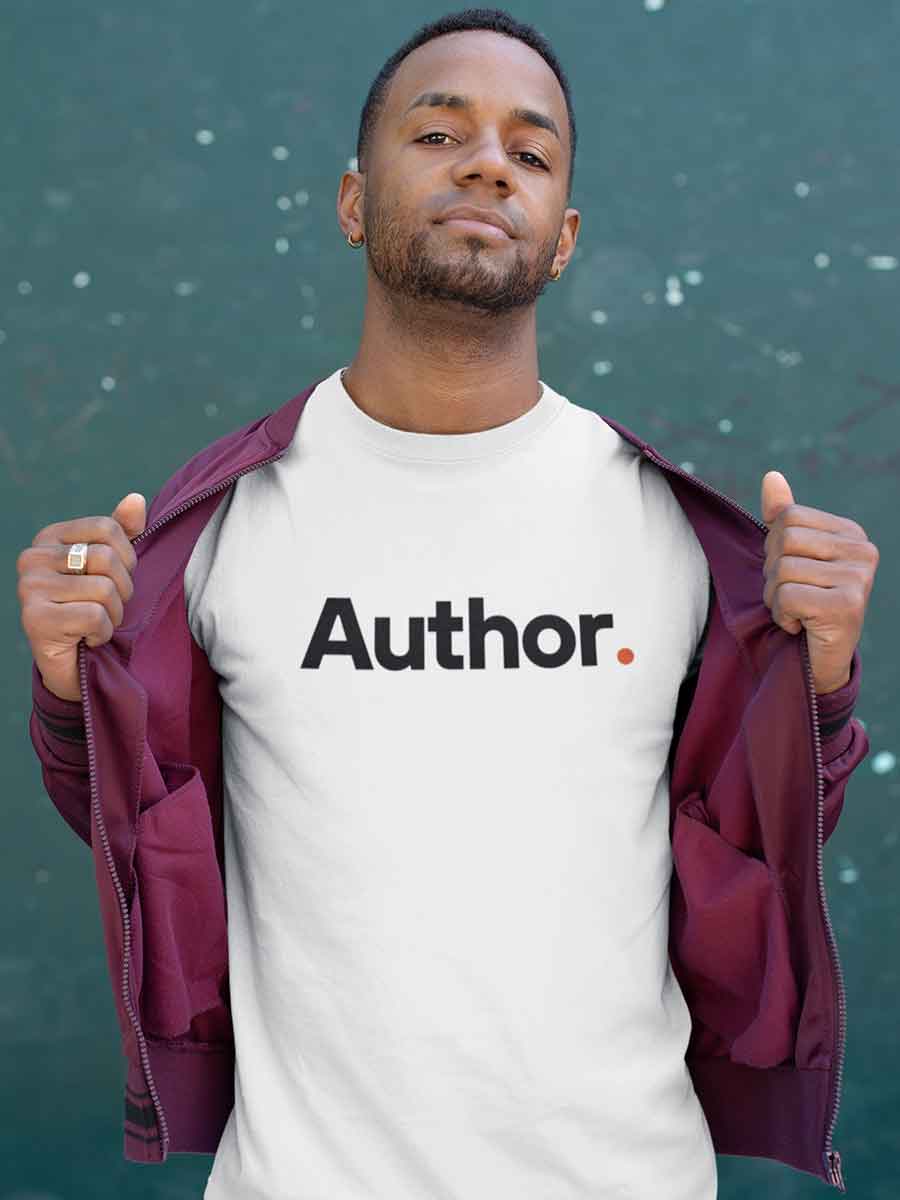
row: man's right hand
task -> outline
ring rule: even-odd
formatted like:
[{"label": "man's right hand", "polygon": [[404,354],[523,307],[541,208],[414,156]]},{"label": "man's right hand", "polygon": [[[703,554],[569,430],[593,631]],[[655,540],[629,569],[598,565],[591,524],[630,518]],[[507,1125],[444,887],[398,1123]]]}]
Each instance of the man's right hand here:
[{"label": "man's right hand", "polygon": [[[45,686],[60,699],[81,700],[77,655],[78,642],[83,637],[90,648],[107,642],[124,617],[124,605],[133,595],[132,575],[138,559],[129,539],[144,531],[146,521],[146,501],[141,493],[128,493],[109,516],[84,517],[50,524],[42,529],[16,559],[19,578],[17,592],[21,607],[21,621]],[[72,543],[89,543],[84,574],[68,571],[65,561]]]}]

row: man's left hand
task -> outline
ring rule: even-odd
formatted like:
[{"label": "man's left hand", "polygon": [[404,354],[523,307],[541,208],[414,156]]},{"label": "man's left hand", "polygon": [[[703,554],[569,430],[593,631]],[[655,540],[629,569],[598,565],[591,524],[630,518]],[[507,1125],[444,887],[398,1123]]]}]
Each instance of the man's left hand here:
[{"label": "man's left hand", "polygon": [[880,554],[858,522],[816,508],[795,504],[787,479],[775,469],[763,474],[761,494],[762,519],[770,528],[765,540],[764,591],[762,596],[776,624],[793,635],[805,627],[816,693],[820,695],[836,690],[848,682],[853,655],[859,640]]}]

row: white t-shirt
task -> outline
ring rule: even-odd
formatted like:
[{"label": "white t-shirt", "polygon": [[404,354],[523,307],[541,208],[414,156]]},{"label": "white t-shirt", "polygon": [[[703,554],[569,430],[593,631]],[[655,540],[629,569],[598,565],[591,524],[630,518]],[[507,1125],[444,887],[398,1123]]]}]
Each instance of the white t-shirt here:
[{"label": "white t-shirt", "polygon": [[544,385],[538,403],[510,422],[472,434],[425,434],[389,427],[358,408],[336,371],[312,391],[285,456],[236,480],[199,538],[184,574],[188,624],[219,676],[223,705],[224,824],[230,991],[236,1049],[235,1102],[217,1150],[203,1200],[712,1200],[718,1183],[712,1139],[684,1059],[691,1016],[667,957],[671,863],[667,761],[678,690],[706,622],[710,580],[704,550],[662,473],[598,416]]}]

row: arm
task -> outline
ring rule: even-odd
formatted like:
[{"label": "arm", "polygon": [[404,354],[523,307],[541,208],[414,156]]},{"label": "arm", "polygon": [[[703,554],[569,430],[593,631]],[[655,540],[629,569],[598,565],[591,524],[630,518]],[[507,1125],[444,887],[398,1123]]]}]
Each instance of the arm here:
[{"label": "arm", "polygon": [[[40,762],[43,782],[49,797],[69,826],[87,845],[91,844],[90,786],[88,752],[82,700],[68,700],[59,698],[45,686],[36,661],[32,658],[32,709],[28,727],[32,744]],[[170,492],[175,475],[152,501],[146,516],[145,528],[157,518]]]}]

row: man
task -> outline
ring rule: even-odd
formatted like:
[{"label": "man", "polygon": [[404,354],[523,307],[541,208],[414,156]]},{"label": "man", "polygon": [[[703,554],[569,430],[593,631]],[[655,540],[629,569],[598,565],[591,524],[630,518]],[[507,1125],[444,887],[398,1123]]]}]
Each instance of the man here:
[{"label": "man", "polygon": [[75,636],[32,599],[26,626],[35,652],[33,739],[53,802],[93,850],[127,1069],[125,1156],[163,1162],[168,1152],[216,1152],[204,1200],[479,1197],[714,1200],[717,1152],[769,1156],[844,1188],[832,1139],[843,1049],[843,995],[821,887],[821,845],[836,825],[848,776],[869,749],[862,725],[850,715],[859,686],[858,635],[877,556],[857,523],[796,505],[782,476],[764,483],[767,526],[675,467],[632,433],[563,397],[538,378],[535,300],[572,260],[581,219],[569,202],[576,133],[564,74],[541,36],[497,10],[474,10],[425,27],[387,63],[363,110],[357,170],[342,175],[336,213],[351,246],[366,246],[368,289],[362,336],[354,359],[277,411],[201,450],[158,494],[149,513],[123,500],[116,523],[87,519],[41,530],[19,571],[52,553],[57,620],[72,542],[88,544],[89,576],[116,578],[118,599]]}]

